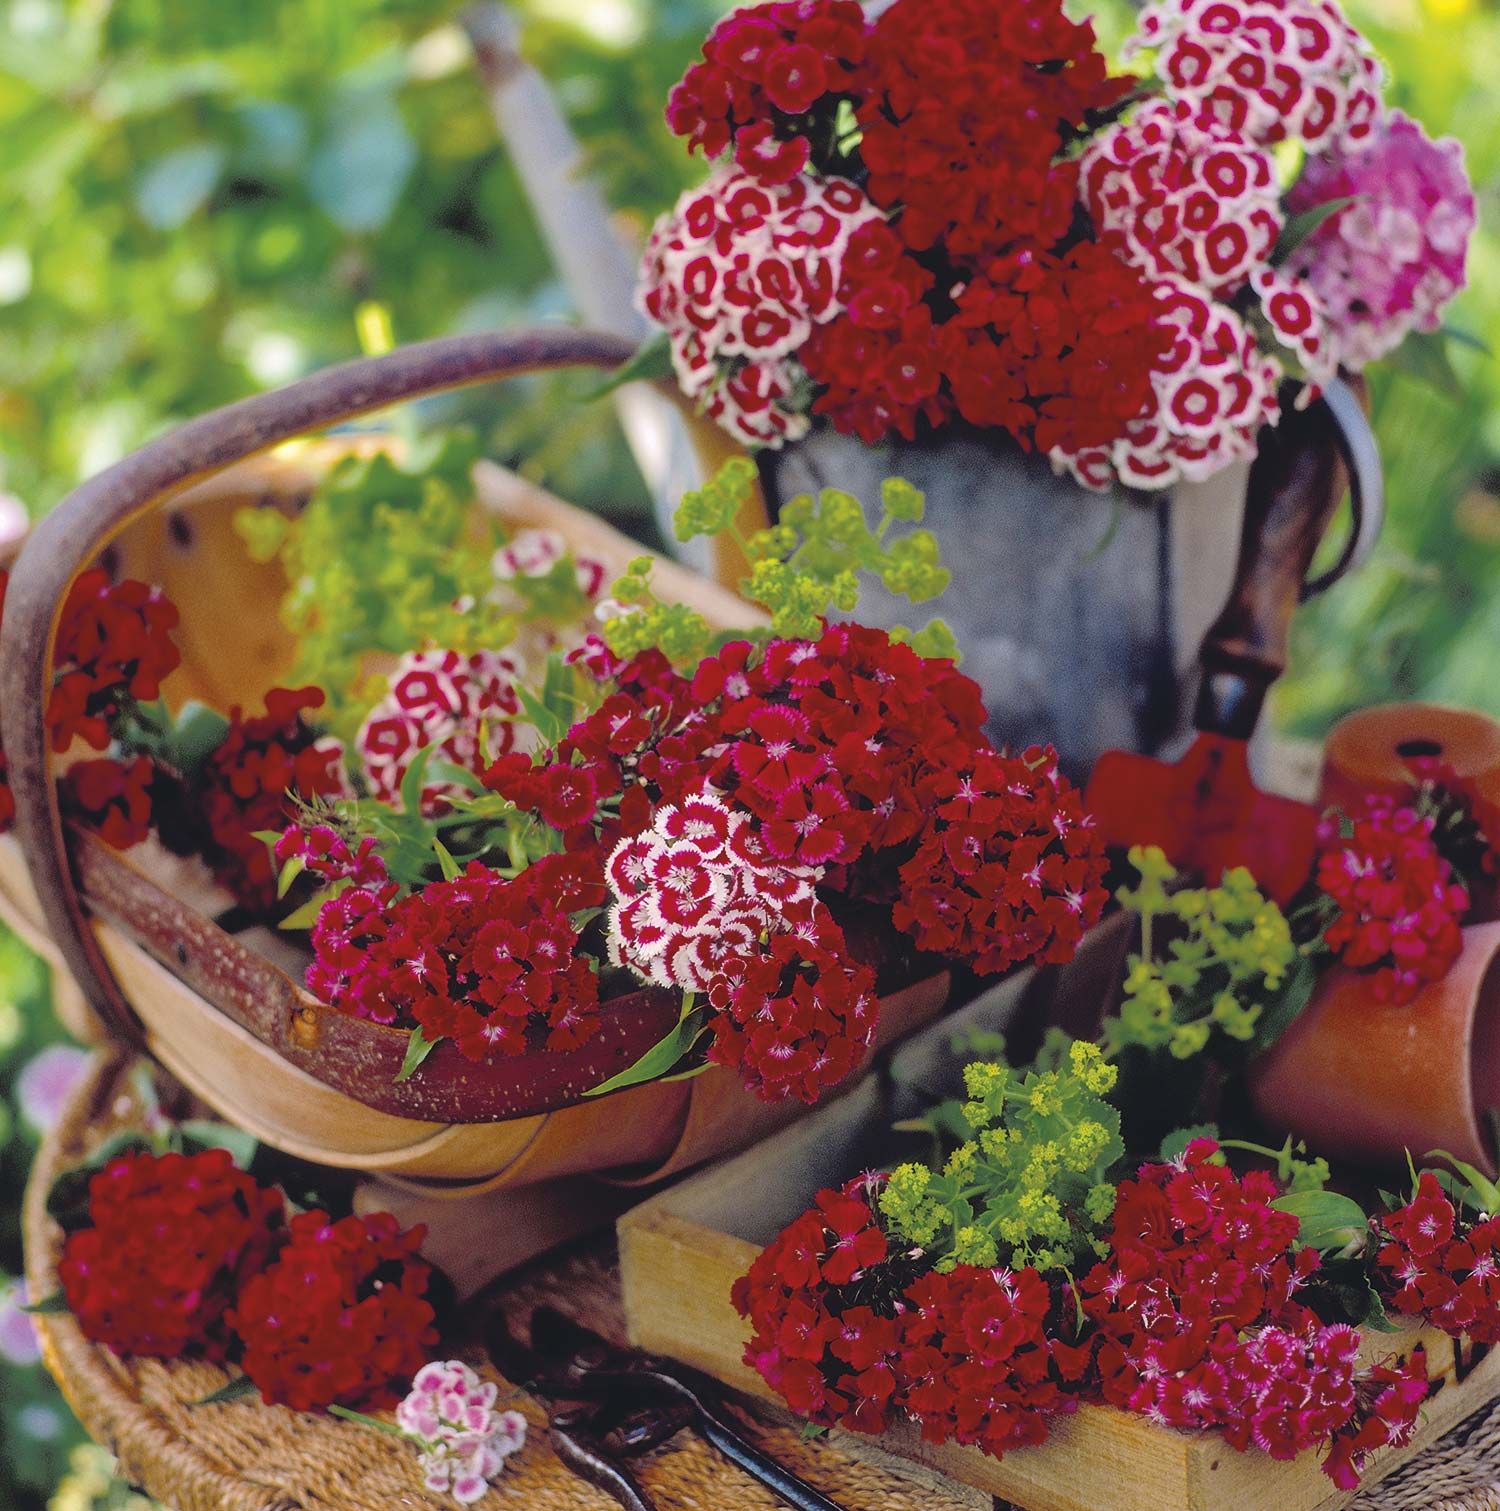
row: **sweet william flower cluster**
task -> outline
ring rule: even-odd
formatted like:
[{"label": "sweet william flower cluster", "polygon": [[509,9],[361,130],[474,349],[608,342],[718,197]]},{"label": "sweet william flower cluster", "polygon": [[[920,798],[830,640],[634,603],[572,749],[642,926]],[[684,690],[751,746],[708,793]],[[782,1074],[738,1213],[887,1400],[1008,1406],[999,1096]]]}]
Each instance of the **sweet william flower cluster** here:
[{"label": "sweet william flower cluster", "polygon": [[[827,1190],[761,1254],[734,1289],[734,1303],[753,1328],[744,1358],[798,1413],[817,1423],[879,1434],[901,1416],[915,1420],[927,1441],[964,1443],[996,1456],[1045,1441],[1055,1421],[1085,1401],[1107,1403],[1179,1430],[1218,1430],[1236,1450],[1256,1449],[1280,1460],[1321,1448],[1326,1472],[1342,1489],[1353,1489],[1370,1451],[1409,1440],[1430,1387],[1422,1349],[1372,1364],[1360,1359],[1360,1334],[1349,1324],[1323,1321],[1305,1300],[1319,1277],[1319,1253],[1298,1243],[1299,1219],[1275,1205],[1282,1191],[1265,1173],[1233,1174],[1211,1140],[1199,1139],[1171,1162],[1148,1162],[1111,1192],[1113,1216],[1096,1241],[1096,1263],[1079,1268],[1057,1256],[1026,1265],[1003,1245],[982,1261],[956,1261],[952,1226],[911,1242],[910,1177],[865,1176],[841,1191]],[[1402,1309],[1437,1322],[1447,1301],[1454,1335],[1479,1316],[1482,1337],[1498,1315],[1493,1294],[1482,1289],[1490,1243],[1484,1223],[1460,1238],[1425,1180],[1416,1201],[1385,1219],[1391,1237],[1378,1262],[1406,1279]],[[1446,1264],[1475,1297],[1456,1303]],[[1416,1231],[1420,1260],[1404,1244]]]},{"label": "sweet william flower cluster", "polygon": [[[683,389],[742,441],[773,446],[801,437],[815,417],[872,442],[960,421],[1003,430],[1092,486],[1160,487],[1203,478],[1253,452],[1260,427],[1279,419],[1283,377],[1301,376],[1303,404],[1341,367],[1356,370],[1391,351],[1412,330],[1431,332],[1462,282],[1475,205],[1455,143],[1433,143],[1401,112],[1385,113],[1380,65],[1332,0],[1166,0],[1145,9],[1125,54],[1135,72],[1112,76],[1087,24],[1070,21],[1055,0],[1011,0],[1004,18],[979,0],[897,0],[871,21],[849,0],[746,6],[719,23],[668,102],[668,124],[719,166],[658,225],[642,269],[641,306],[667,333]],[[736,206],[803,204],[833,196],[844,220],[813,272],[801,220]],[[1295,216],[1332,209],[1299,243],[1286,239]],[[1299,147],[1304,165],[1290,182],[1277,148]]]},{"label": "sweet william flower cluster", "polygon": [[238,1363],[268,1401],[304,1409],[393,1406],[400,1397],[398,1386],[422,1367],[437,1336],[427,1292],[431,1271],[416,1255],[425,1229],[402,1231],[389,1213],[332,1220],[320,1210],[287,1216],[284,1194],[236,1168],[227,1150],[215,1149],[193,1155],[136,1153],[112,1159],[90,1180],[87,1223],[68,1234],[58,1268],[63,1294],[86,1337],[124,1354],[170,1359],[193,1356]]}]

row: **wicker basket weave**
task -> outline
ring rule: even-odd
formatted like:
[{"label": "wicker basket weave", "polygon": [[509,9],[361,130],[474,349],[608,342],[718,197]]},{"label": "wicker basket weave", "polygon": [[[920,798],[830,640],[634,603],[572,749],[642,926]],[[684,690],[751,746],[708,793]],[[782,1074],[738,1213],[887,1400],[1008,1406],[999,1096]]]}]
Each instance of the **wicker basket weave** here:
[{"label": "wicker basket weave", "polygon": [[[193,1406],[227,1382],[225,1370],[211,1364],[123,1361],[86,1341],[70,1316],[55,1314],[37,1318],[47,1365],[90,1434],[119,1457],[122,1473],[175,1511],[451,1511],[454,1503],[423,1490],[412,1450],[389,1435],[247,1399],[211,1406]],[[54,1179],[112,1131],[133,1126],[141,1113],[127,1080],[128,1054],[100,1050],[34,1164],[24,1212],[28,1288],[34,1297],[55,1294],[62,1234],[45,1210],[45,1197]],[[852,1511],[990,1511],[989,1497],[916,1475],[841,1434],[828,1442],[803,1443],[794,1427],[752,1420],[749,1429],[771,1453]],[[1350,1511],[1500,1511],[1500,1411],[1500,1405],[1472,1419],[1430,1452],[1353,1502]],[[624,1335],[617,1280],[609,1247],[599,1244],[554,1258],[512,1277],[495,1298],[517,1325],[540,1303],[552,1304],[614,1339]],[[772,1511],[778,1503],[694,1436],[685,1435],[638,1466],[640,1479],[663,1511]],[[614,1503],[571,1473],[547,1446],[542,1407],[524,1397],[517,1402],[533,1426],[532,1438],[480,1504],[481,1511],[608,1511]],[[482,1356],[460,1349],[489,1378],[501,1378]]]}]

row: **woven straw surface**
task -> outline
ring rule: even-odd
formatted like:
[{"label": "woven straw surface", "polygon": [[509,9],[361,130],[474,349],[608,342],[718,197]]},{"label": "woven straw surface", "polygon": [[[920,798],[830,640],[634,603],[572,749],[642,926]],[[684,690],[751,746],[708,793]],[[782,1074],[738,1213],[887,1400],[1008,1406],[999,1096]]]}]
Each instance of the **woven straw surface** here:
[{"label": "woven straw surface", "polygon": [[[85,1341],[70,1317],[38,1318],[48,1365],[90,1433],[118,1457],[125,1475],[175,1511],[450,1511],[454,1503],[423,1490],[411,1450],[388,1434],[242,1399],[215,1405],[194,1405],[226,1383],[227,1373],[213,1365],[123,1361]],[[45,1195],[56,1175],[79,1160],[98,1139],[138,1116],[117,1057],[101,1053],[39,1157],[27,1196],[25,1217],[29,1287],[34,1297],[54,1294],[60,1233],[44,1212]],[[1500,1407],[1498,1402],[1392,1478],[1355,1499],[1350,1511],[1500,1511]],[[853,1511],[974,1511],[986,1498],[851,1457],[835,1443],[803,1443],[793,1428],[745,1415],[747,1429],[771,1454]],[[537,1304],[548,1302],[611,1337],[623,1336],[619,1296],[610,1245],[596,1242],[535,1265],[505,1281],[500,1301],[517,1327]],[[688,1432],[635,1467],[661,1511],[773,1511],[780,1503]],[[550,1451],[538,1405],[523,1396],[515,1402],[533,1424],[529,1443],[479,1505],[479,1511],[608,1511],[616,1503],[572,1475]],[[482,1356],[469,1353],[469,1361],[492,1378],[502,1379]]]}]

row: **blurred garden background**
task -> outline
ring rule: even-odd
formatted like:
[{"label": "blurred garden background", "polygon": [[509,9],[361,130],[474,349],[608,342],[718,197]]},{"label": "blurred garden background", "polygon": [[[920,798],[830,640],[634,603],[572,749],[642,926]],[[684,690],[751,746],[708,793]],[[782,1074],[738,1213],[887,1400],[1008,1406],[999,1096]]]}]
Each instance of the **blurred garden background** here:
[{"label": "blurred garden background", "polygon": [[[176,421],[332,362],[408,340],[573,314],[486,104],[456,7],[423,0],[0,0],[0,537],[54,505],[72,486]],[[1397,696],[1457,701],[1500,711],[1500,364],[1485,349],[1500,346],[1500,11],[1491,0],[1345,0],[1394,73],[1391,102],[1465,144],[1480,197],[1481,229],[1470,264],[1471,286],[1449,317],[1473,342],[1420,346],[1404,370],[1378,373],[1373,396],[1393,514],[1374,563],[1301,617],[1294,672],[1277,697],[1282,726],[1312,736],[1353,705]],[[24,1511],[146,1506],[88,1449],[37,1361],[19,1290],[18,1200],[30,1153],[79,1057],[51,1022],[45,973],[14,939],[0,938],[0,1504]],[[527,56],[549,80],[626,235],[637,238],[698,172],[660,122],[664,95],[725,5],[711,0],[512,0]],[[581,384],[542,380],[429,404],[424,418],[477,423],[490,454],[632,529],[649,529],[650,503],[606,404],[581,402]],[[1115,0],[1100,24],[1107,41],[1124,32],[1127,11]]]}]

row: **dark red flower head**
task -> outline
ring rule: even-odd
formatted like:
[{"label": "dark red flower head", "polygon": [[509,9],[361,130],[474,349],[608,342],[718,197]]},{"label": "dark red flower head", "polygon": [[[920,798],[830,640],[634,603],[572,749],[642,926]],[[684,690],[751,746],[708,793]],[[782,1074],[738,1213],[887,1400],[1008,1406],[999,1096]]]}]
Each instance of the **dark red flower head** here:
[{"label": "dark red flower head", "polygon": [[419,1227],[403,1232],[390,1214],[348,1217],[334,1223],[320,1210],[293,1217],[289,1237],[274,1263],[246,1283],[228,1320],[243,1348],[242,1367],[268,1403],[318,1411],[336,1403],[365,1411],[395,1406],[439,1339],[427,1294],[432,1270],[417,1255],[426,1229]]},{"label": "dark red flower head", "polygon": [[226,1314],[241,1286],[267,1263],[280,1230],[284,1203],[279,1192],[263,1188],[236,1167],[227,1151],[212,1150],[192,1156],[132,1154],[114,1160],[90,1182],[89,1225],[67,1238],[58,1272],[68,1304],[86,1336],[123,1354],[171,1359],[192,1353],[223,1360],[231,1346]]}]

